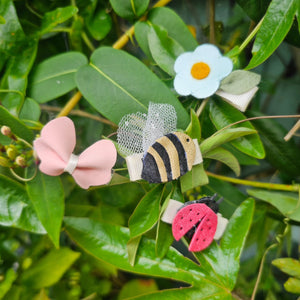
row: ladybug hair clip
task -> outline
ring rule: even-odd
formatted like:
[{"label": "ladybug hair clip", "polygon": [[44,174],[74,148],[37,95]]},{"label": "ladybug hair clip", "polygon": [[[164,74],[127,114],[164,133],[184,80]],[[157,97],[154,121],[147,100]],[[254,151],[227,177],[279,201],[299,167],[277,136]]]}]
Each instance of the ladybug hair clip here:
[{"label": "ladybug hair clip", "polygon": [[156,183],[167,182],[178,178],[188,172],[193,166],[202,162],[202,158],[197,139],[193,140],[189,136],[182,132],[176,131],[177,121],[177,117],[175,109],[172,105],[166,104],[158,104],[149,102],[148,114],[138,112],[134,114],[125,115],[120,121],[117,136],[120,153],[125,157],[130,178],[133,181],[143,179],[151,183]]},{"label": "ladybug hair clip", "polygon": [[171,199],[170,200],[161,220],[172,225],[172,231],[174,238],[178,241],[185,235],[190,241],[189,250],[193,252],[203,251],[213,242],[211,241],[220,239],[224,232],[229,221],[218,212],[219,208],[219,203],[224,199],[220,199],[217,203],[215,200],[218,194],[216,194],[211,197],[204,197],[200,199],[184,203]]}]

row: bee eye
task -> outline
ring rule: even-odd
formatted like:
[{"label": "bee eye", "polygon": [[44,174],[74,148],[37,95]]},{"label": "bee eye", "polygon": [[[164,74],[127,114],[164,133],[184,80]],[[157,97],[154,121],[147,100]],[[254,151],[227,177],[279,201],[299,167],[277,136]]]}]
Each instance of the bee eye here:
[{"label": "bee eye", "polygon": [[190,139],[188,138],[187,137],[186,142],[190,142]]}]

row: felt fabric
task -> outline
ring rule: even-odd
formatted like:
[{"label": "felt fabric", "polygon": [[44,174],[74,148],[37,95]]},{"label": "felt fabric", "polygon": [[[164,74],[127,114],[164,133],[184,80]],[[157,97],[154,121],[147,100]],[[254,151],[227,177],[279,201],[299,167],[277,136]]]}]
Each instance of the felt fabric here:
[{"label": "felt fabric", "polygon": [[75,168],[74,164],[77,159],[72,158],[72,153],[74,150],[76,142],[75,128],[73,123],[68,117],[62,117],[53,120],[45,125],[41,132],[40,138],[37,138],[34,142],[34,149],[41,162],[39,166],[40,171],[51,176],[57,176],[61,174],[66,170],[70,172],[78,185],[85,189],[91,186],[103,185],[109,182],[111,178],[111,170],[116,161],[117,153],[114,144],[108,140],[102,140],[95,143],[79,155]]}]

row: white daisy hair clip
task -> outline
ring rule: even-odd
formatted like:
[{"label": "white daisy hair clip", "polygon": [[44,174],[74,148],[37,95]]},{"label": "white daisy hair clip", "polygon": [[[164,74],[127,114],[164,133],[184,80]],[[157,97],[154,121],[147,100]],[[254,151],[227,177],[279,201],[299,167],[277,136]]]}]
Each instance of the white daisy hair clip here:
[{"label": "white daisy hair clip", "polygon": [[252,72],[241,70],[232,71],[233,64],[230,58],[222,55],[217,47],[211,44],[204,44],[199,46],[192,52],[185,52],[178,56],[175,62],[174,68],[176,75],[174,81],[174,87],[177,93],[182,96],[186,96],[191,95],[198,99],[203,99],[216,94],[220,96],[226,101],[241,111],[245,111],[251,100],[259,88],[257,86],[260,81],[260,75]]}]

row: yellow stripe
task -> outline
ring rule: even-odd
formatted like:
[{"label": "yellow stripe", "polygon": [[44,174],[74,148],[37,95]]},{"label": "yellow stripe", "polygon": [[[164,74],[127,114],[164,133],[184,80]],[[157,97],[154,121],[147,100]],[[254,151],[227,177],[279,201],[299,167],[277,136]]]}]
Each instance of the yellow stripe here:
[{"label": "yellow stripe", "polygon": [[161,178],[161,182],[168,182],[167,175],[164,163],[162,159],[159,154],[158,154],[154,148],[150,147],[147,152],[152,155],[156,162],[160,175]]}]

